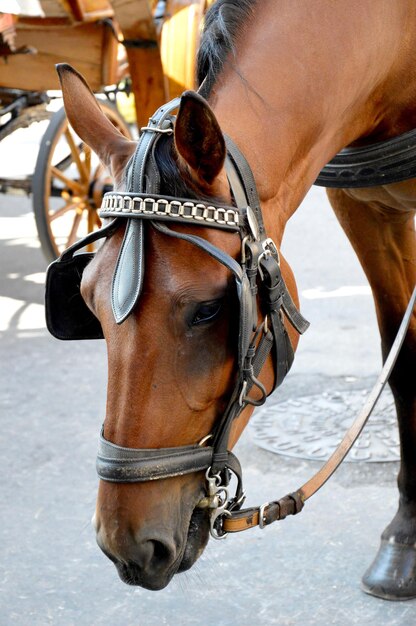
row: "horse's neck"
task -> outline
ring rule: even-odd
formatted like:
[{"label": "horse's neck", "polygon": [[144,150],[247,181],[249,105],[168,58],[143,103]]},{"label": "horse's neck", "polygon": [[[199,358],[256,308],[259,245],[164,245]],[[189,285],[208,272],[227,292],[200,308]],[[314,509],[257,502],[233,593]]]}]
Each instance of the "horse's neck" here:
[{"label": "horse's neck", "polygon": [[211,102],[222,127],[242,149],[252,166],[264,206],[273,205],[274,230],[283,233],[284,225],[314,181],[321,168],[343,147],[361,137],[370,136],[382,138],[416,125],[416,110],[409,109],[408,102],[416,102],[416,81],[409,78],[414,72],[409,69],[416,59],[411,52],[415,37],[416,12],[413,0],[377,0],[362,0],[355,2],[278,2],[272,0],[256,4],[255,18],[239,41],[236,59],[238,71],[225,67],[212,95]]}]

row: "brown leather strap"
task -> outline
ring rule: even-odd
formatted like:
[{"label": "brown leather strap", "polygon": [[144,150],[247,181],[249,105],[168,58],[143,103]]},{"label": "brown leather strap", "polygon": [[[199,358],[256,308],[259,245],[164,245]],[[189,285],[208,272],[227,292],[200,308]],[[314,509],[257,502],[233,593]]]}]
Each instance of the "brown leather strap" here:
[{"label": "brown leather strap", "polygon": [[352,447],[367,422],[392,371],[399,353],[407,331],[415,304],[416,298],[416,287],[415,287],[397,334],[390,351],[379,376],[362,409],[344,436],[338,447],[319,471],[315,474],[295,492],[284,497],[277,501],[267,503],[259,507],[251,508],[229,513],[224,519],[222,528],[224,533],[239,532],[258,525],[262,528],[278,520],[283,519],[289,515],[294,515],[302,510],[304,502],[321,488],[337,469]]},{"label": "brown leather strap", "polygon": [[303,506],[303,501],[300,494],[297,492],[286,496],[280,500],[268,503],[260,507],[241,510],[232,514],[224,519],[223,528],[225,532],[239,532],[258,525],[262,528],[278,520],[282,520],[289,515],[294,515],[302,510]]}]

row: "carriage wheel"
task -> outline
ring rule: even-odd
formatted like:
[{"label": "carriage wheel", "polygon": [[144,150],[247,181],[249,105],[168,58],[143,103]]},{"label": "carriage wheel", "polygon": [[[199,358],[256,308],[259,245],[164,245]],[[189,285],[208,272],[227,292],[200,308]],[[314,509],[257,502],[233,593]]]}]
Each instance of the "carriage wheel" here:
[{"label": "carriage wheel", "polygon": [[[70,126],[63,108],[54,114],[42,139],[32,181],[33,205],[37,229],[43,253],[49,263],[57,258],[63,250],[88,233],[100,226],[101,222],[97,212],[100,205],[103,190],[111,188],[111,179],[105,167],[99,162],[98,158],[86,144],[81,141]],[[110,121],[126,136],[131,138],[130,130],[115,108],[106,101],[99,100],[101,108]]]}]

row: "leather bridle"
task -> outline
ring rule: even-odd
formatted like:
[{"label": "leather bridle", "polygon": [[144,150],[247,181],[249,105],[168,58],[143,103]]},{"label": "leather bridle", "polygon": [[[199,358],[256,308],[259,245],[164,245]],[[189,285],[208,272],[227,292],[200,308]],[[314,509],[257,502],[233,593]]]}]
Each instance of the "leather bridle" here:
[{"label": "leather bridle", "polygon": [[[293,362],[294,354],[284,323],[284,317],[301,334],[310,326],[295,306],[281,273],[278,248],[266,234],[254,178],[247,161],[230,138],[226,137],[227,156],[225,167],[235,206],[222,206],[205,202],[160,195],[160,176],[154,155],[155,146],[162,134],[173,134],[173,113],[181,99],[175,99],[158,110],[142,131],[138,146],[126,169],[125,192],[112,192],[104,196],[99,217],[112,221],[69,248],[48,269],[46,289],[46,315],[48,328],[53,335],[61,339],[99,338],[103,336],[100,324],[83,302],[79,292],[80,276],[93,255],[76,253],[88,244],[114,233],[123,221],[127,222],[112,281],[111,298],[114,317],[119,325],[130,315],[140,298],[144,274],[144,221],[149,220],[154,228],[164,235],[191,243],[226,267],[233,275],[240,307],[236,379],[227,408],[219,418],[214,430],[198,444],[160,449],[140,449],[118,446],[105,439],[101,430],[97,460],[97,473],[102,480],[123,483],[151,481],[202,471],[206,473],[207,493],[197,506],[210,509],[211,535],[217,538],[258,525],[262,527],[300,511],[305,501],[325,483],[345,457],[363,428],[391,372],[406,333],[416,298],[415,290],[385,365],[364,407],[327,463],[298,490],[280,499],[255,508],[241,509],[244,498],[241,467],[237,458],[228,448],[230,432],[233,422],[248,405],[262,405],[268,396],[258,377],[268,357],[272,354],[275,376],[273,391],[281,384]],[[239,262],[200,236],[170,229],[169,222],[211,227],[239,233],[241,241],[241,258]],[[236,494],[230,499],[227,490],[232,472],[237,478]],[[258,300],[265,318],[261,322],[258,315]],[[250,394],[253,388],[258,389],[255,400]]]},{"label": "leather bridle", "polygon": [[[206,470],[207,494],[199,506],[212,508],[211,531],[216,538],[222,536],[223,517],[239,509],[244,499],[240,465],[234,454],[227,449],[232,423],[248,405],[262,405],[268,396],[258,377],[268,356],[272,353],[275,375],[273,390],[282,383],[292,364],[294,353],[283,321],[284,316],[299,333],[303,333],[309,326],[294,304],[281,273],[278,248],[266,234],[254,178],[246,160],[230,138],[226,137],[227,156],[225,167],[235,206],[218,206],[199,201],[183,200],[160,195],[160,178],[154,156],[155,145],[162,134],[172,133],[174,121],[172,113],[179,105],[179,98],[157,110],[142,132],[136,151],[127,167],[126,185],[129,192],[114,192],[104,195],[99,217],[128,220],[112,283],[112,307],[116,322],[121,323],[128,317],[139,299],[143,277],[144,220],[150,219],[153,227],[166,236],[189,242],[223,264],[233,274],[240,306],[236,379],[227,408],[210,436],[209,444],[150,450],[124,448],[107,441],[101,432],[96,470],[101,479],[113,482],[139,482],[172,477],[198,471]],[[208,226],[239,233],[241,241],[241,258],[240,262],[198,235],[170,229],[169,222]],[[228,499],[227,489],[231,472],[237,476],[237,489],[234,498]],[[258,321],[258,293],[266,320]],[[259,391],[254,399],[250,394],[255,387]]]}]

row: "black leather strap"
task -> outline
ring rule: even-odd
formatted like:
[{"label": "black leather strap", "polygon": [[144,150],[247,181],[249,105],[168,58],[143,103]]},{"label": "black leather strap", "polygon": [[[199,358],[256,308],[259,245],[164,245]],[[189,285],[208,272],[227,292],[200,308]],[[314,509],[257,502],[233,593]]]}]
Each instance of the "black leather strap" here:
[{"label": "black leather strap", "polygon": [[243,154],[237,147],[230,137],[224,134],[228,154],[237,171],[241,178],[242,183],[248,200],[248,204],[255,214],[259,230],[259,234],[261,238],[265,237],[265,229],[262,214],[260,202],[253,174],[249,165]]},{"label": "black leather strap", "polygon": [[75,253],[88,245],[93,243],[103,238],[111,236],[120,226],[120,221],[116,218],[101,228],[90,233],[85,237],[75,243],[64,251],[59,258],[52,263],[58,263],[67,261],[72,258]]},{"label": "black leather strap", "polygon": [[[193,445],[170,448],[141,449],[124,447],[112,443],[104,438],[104,426],[100,434],[96,467],[98,475],[101,479],[110,482],[143,482],[168,478],[195,472],[206,470],[211,467],[214,451],[213,447]],[[240,485],[237,491],[240,498],[241,494],[241,466],[237,458],[232,452],[226,452],[225,465],[230,468],[237,477]]]},{"label": "black leather strap", "polygon": [[98,475],[101,479],[110,482],[143,482],[173,477],[195,472],[206,470],[211,464],[213,449],[196,446],[189,446],[160,449],[141,449],[121,448],[101,438],[97,458],[96,467]]},{"label": "black leather strap", "polygon": [[166,224],[154,221],[156,222],[152,222],[153,227],[162,233],[168,236],[186,241],[196,246],[204,251],[231,271],[237,280],[241,283],[243,276],[243,272],[241,266],[229,255],[212,244],[207,240],[195,235],[187,234],[171,230]]},{"label": "black leather strap", "polygon": [[[119,325],[127,318],[135,307],[140,296],[144,277],[144,225],[143,220],[135,220],[129,219],[120,249],[112,282],[111,295],[112,308],[115,320]],[[171,118],[171,112],[179,106],[181,98],[177,98],[169,103],[159,108],[149,121],[147,126],[141,136],[130,164],[127,182],[129,192],[141,192],[158,193],[158,176],[146,176],[148,167],[152,168],[152,153],[155,143],[159,137],[158,130],[167,130],[168,127],[172,127]]]},{"label": "black leather strap", "polygon": [[143,220],[129,220],[125,231],[124,236],[119,252],[113,277],[111,288],[111,301],[114,318],[117,324],[121,324],[130,314],[135,307],[141,294],[144,277],[144,262],[145,257],[144,250],[144,224]]},{"label": "black leather strap", "polygon": [[416,130],[412,130],[394,138],[368,146],[360,147],[346,147],[329,162],[321,171],[314,184],[320,186],[336,188],[358,188],[385,185],[410,179],[416,177]]}]

